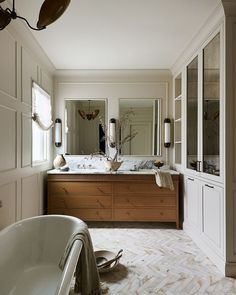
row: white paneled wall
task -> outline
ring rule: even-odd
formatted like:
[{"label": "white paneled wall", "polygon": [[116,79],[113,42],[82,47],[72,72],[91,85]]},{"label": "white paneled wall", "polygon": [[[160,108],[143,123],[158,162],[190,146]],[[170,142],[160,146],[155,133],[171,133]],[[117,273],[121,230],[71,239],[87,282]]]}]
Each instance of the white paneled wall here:
[{"label": "white paneled wall", "polygon": [[51,168],[51,152],[49,161],[37,167],[32,167],[32,146],[31,91],[32,79],[39,84],[48,92],[53,96],[53,80],[52,75],[54,68],[43,54],[35,41],[27,30],[18,32],[18,27],[17,29],[10,25],[8,30],[1,31],[0,36],[1,51],[0,60],[0,229],[18,220],[43,213],[44,185],[44,177],[45,171]]}]

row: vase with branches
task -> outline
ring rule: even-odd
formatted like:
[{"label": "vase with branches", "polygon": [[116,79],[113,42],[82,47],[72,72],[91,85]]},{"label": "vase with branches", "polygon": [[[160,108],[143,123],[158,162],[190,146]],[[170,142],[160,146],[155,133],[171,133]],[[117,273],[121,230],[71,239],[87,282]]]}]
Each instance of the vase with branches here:
[{"label": "vase with branches", "polygon": [[[108,131],[108,127],[104,122],[102,117],[99,117],[100,123],[104,133],[103,139],[100,139],[105,141],[106,148],[106,152],[105,153],[100,151],[94,154],[100,155],[106,158],[106,166],[107,170],[118,170],[121,165],[123,161],[118,161],[118,155],[121,150],[125,144],[129,142],[136,136],[138,132],[134,130],[130,131],[129,134],[128,134],[123,137],[122,138],[122,134],[124,134],[124,131],[129,125],[132,120],[132,118],[135,114],[133,110],[128,110],[121,115],[119,120],[116,120],[116,134],[115,143],[113,146],[111,143],[111,139]],[[113,156],[110,155],[110,151],[111,145],[115,150],[115,152]]]}]

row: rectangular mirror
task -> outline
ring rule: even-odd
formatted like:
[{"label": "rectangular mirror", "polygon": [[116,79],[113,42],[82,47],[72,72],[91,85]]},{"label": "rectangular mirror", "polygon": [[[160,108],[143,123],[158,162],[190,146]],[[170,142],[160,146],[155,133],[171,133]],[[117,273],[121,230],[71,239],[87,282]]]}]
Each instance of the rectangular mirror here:
[{"label": "rectangular mirror", "polygon": [[138,134],[134,137],[131,141],[127,142],[121,147],[120,152],[121,155],[151,156],[160,155],[160,109],[161,111],[160,103],[160,99],[120,99],[119,104],[119,108],[120,120],[126,114],[130,114],[128,122],[124,126],[120,131],[121,140],[135,132]]},{"label": "rectangular mirror", "polygon": [[95,152],[101,151],[105,153],[105,141],[101,139],[105,136],[101,125],[100,117],[105,123],[106,115],[106,99],[96,100],[92,99],[90,100],[65,100],[65,125],[66,153],[73,155],[87,155],[91,154]]}]

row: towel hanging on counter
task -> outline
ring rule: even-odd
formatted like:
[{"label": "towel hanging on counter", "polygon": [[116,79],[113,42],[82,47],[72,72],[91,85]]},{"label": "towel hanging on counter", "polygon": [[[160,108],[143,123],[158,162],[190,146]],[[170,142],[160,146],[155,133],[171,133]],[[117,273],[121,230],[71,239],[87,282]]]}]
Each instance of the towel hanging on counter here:
[{"label": "towel hanging on counter", "polygon": [[174,190],[174,187],[172,177],[170,173],[168,172],[166,172],[158,170],[154,170],[155,174],[155,176],[156,184],[160,187],[169,188],[170,190]]}]

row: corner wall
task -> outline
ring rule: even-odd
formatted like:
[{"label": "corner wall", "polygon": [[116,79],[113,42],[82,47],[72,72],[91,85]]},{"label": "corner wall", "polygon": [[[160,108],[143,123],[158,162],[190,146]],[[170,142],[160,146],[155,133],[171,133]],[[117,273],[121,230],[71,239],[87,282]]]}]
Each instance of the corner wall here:
[{"label": "corner wall", "polygon": [[51,167],[51,151],[49,161],[40,166],[32,167],[31,136],[32,132],[31,125],[32,121],[31,116],[31,90],[32,80],[36,81],[43,88],[52,95],[53,93],[53,81],[52,76],[54,69],[49,61],[28,30],[16,20],[16,23],[9,25],[7,29],[0,31],[0,46],[1,50],[0,61],[0,229],[16,221],[43,213],[43,199],[44,187],[43,182],[45,171]]}]

